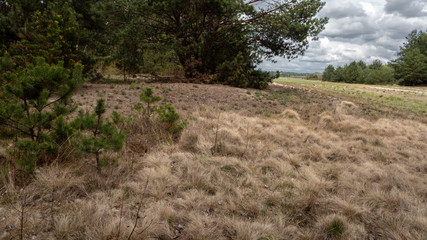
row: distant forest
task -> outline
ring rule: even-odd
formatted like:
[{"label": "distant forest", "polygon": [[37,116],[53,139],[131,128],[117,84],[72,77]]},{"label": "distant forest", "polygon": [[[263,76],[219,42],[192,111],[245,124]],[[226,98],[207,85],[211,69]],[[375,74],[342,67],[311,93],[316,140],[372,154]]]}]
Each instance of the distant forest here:
[{"label": "distant forest", "polygon": [[329,65],[323,72],[322,80],[327,81],[352,83],[373,84],[385,84],[416,85],[427,85],[427,34],[426,32],[414,30],[408,35],[407,40],[401,48],[398,54],[398,58],[385,65],[380,60],[375,60],[372,64],[368,65],[362,61],[357,62],[355,61],[347,65],[335,67],[333,65]]}]

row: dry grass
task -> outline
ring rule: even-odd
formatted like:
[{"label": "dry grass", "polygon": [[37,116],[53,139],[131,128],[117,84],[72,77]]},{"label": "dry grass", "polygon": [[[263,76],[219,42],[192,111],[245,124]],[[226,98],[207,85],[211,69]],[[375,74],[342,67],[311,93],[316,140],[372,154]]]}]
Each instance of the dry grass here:
[{"label": "dry grass", "polygon": [[104,169],[100,176],[89,160],[75,160],[73,164],[43,167],[36,172],[33,183],[22,190],[9,185],[3,189],[0,208],[0,231],[0,239],[18,238],[20,233],[20,213],[24,205],[24,238],[49,239],[127,239],[134,227],[137,210],[140,205],[139,220],[131,239],[336,239],[427,239],[427,125],[416,121],[387,119],[369,120],[351,114],[358,105],[350,102],[342,102],[335,105],[335,111],[325,112],[308,120],[301,120],[298,111],[287,109],[281,114],[262,116],[245,116],[235,112],[214,110],[207,107],[188,115],[190,122],[177,143],[168,142],[158,145],[146,139],[153,136],[139,117],[127,127],[131,129],[127,144],[117,165]]}]

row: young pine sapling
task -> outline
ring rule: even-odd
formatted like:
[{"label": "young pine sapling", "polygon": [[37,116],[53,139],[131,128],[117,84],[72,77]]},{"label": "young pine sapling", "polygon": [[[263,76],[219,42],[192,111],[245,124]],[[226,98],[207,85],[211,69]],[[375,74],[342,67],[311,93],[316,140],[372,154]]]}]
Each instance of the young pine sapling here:
[{"label": "young pine sapling", "polygon": [[[0,128],[5,129],[9,129],[9,135],[15,138],[17,141],[14,148],[9,151],[16,159],[16,165],[30,174],[34,170],[41,156],[48,156],[56,152],[63,143],[69,136],[58,136],[58,134],[71,134],[70,129],[66,129],[67,127],[63,117],[73,111],[74,107],[70,104],[72,95],[75,91],[83,83],[82,72],[82,65],[76,64],[73,73],[63,67],[62,63],[55,65],[49,65],[41,58],[37,58],[34,64],[30,64],[16,69],[10,69],[0,74],[0,80],[3,84],[0,88]],[[2,64],[6,61],[0,61],[0,69],[8,68],[7,64]],[[63,128],[58,131],[58,127]]]},{"label": "young pine sapling", "polygon": [[148,88],[144,88],[141,93],[140,96],[141,101],[142,101],[147,104],[146,111],[148,114],[149,116],[153,110],[155,110],[152,106],[152,104],[161,100],[161,97],[159,96],[155,96],[153,95],[153,91],[152,89],[147,87]]},{"label": "young pine sapling", "polygon": [[105,106],[105,99],[99,99],[95,108],[94,113],[84,112],[81,111],[78,118],[74,122],[73,124],[77,129],[88,132],[81,134],[79,144],[83,152],[95,155],[96,163],[99,172],[103,166],[107,163],[101,159],[101,154],[105,151],[112,151],[116,152],[121,150],[125,139],[125,135],[122,130],[117,128],[115,124],[108,120],[106,121],[102,118],[106,111]]}]

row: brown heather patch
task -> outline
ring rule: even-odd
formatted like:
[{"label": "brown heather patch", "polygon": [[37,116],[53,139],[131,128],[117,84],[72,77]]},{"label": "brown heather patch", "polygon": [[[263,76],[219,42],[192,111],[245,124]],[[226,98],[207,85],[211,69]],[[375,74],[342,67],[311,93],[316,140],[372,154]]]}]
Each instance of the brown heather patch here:
[{"label": "brown heather patch", "polygon": [[419,121],[387,118],[369,119],[351,114],[358,109],[357,103],[339,102],[329,109],[305,119],[297,110],[285,109],[276,114],[250,115],[205,107],[188,114],[189,123],[176,143],[169,141],[156,145],[156,128],[138,117],[128,124],[129,134],[126,146],[117,165],[105,168],[99,176],[90,160],[76,160],[72,163],[41,168],[35,174],[33,183],[21,190],[10,186],[3,188],[0,209],[0,239],[19,238],[21,200],[26,196],[24,230],[24,238],[49,239],[127,239],[133,228],[138,207],[141,206],[138,223],[132,239],[349,239],[427,239],[427,126]]}]

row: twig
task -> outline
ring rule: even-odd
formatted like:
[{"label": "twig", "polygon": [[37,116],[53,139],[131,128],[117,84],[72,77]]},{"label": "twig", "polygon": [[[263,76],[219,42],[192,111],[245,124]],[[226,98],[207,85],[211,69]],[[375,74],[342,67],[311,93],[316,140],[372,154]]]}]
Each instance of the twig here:
[{"label": "twig", "polygon": [[246,138],[247,140],[245,149],[241,156],[243,158],[247,151],[249,147],[249,122],[247,126],[247,131]]},{"label": "twig", "polygon": [[217,149],[218,151],[217,146],[218,136],[219,128],[219,124],[221,112],[219,112],[218,115],[218,119],[217,123],[215,136],[214,145],[212,152],[215,153],[217,153]]},{"label": "twig", "polygon": [[135,223],[133,228],[128,238],[128,240],[130,240],[137,226],[138,222],[139,218],[140,220],[139,213],[143,204],[142,203],[144,197],[146,192],[149,181],[149,179],[147,179],[144,189],[144,191],[142,195],[141,196],[141,200],[137,209],[137,211],[135,219]]},{"label": "twig", "polygon": [[55,189],[54,187],[52,188],[51,199],[50,211],[51,213],[51,226],[54,231],[55,228],[54,213],[54,209],[55,193]]},{"label": "twig", "polygon": [[24,192],[23,198],[21,202],[20,219],[20,240],[21,240],[25,239],[23,238],[24,222],[25,206],[26,206],[27,196],[25,193],[25,189]]},{"label": "twig", "polygon": [[121,238],[120,237],[121,226],[123,213],[124,203],[124,196],[122,199],[121,206],[120,215],[120,219],[118,229],[117,239]]},{"label": "twig", "polygon": [[153,221],[152,219],[149,224],[143,229],[142,230],[142,231],[136,233],[141,234],[144,232],[152,225]]}]

